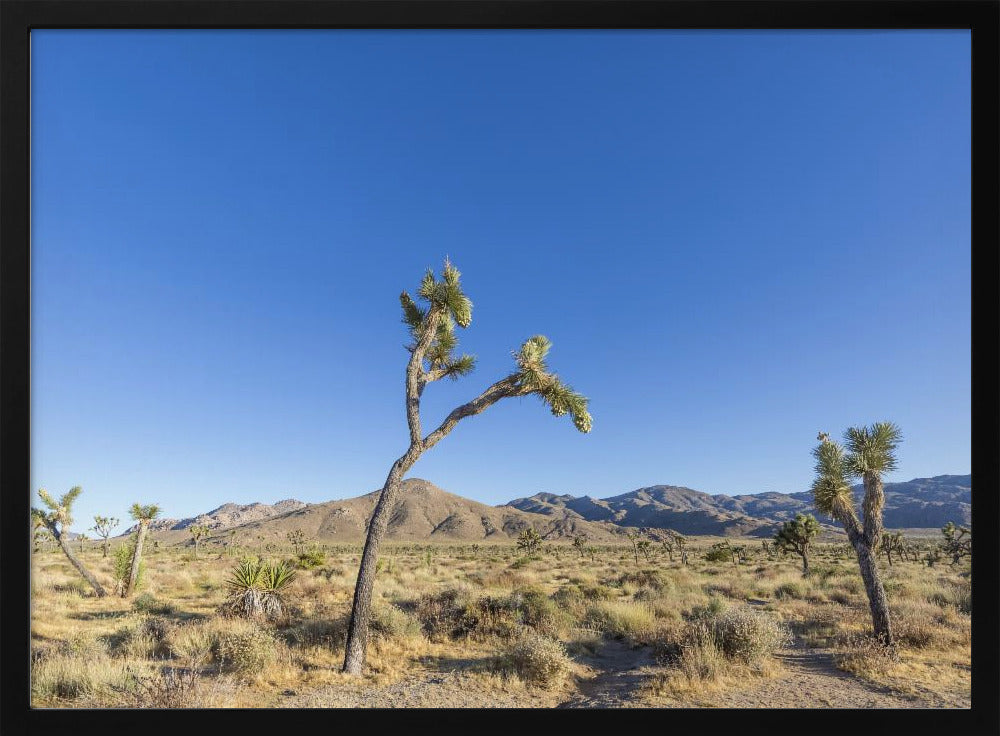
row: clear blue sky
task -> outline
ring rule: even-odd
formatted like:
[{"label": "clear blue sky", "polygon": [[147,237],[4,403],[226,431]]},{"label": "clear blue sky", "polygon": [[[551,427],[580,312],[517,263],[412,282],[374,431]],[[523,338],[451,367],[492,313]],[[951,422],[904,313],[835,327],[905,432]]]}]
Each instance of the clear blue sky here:
[{"label": "clear blue sky", "polygon": [[74,529],[83,532],[96,512],[123,518],[132,501],[160,503],[167,517],[191,516],[227,501],[328,500],[376,490],[407,442],[403,402],[404,341],[397,295],[450,255],[476,307],[461,346],[480,358],[472,377],[429,386],[423,403],[426,426],[510,370],[510,351],[536,332],[552,339],[551,367],[591,400],[594,432],[584,436],[532,397],[507,401],[463,423],[410,471],[450,491],[493,504],[542,491],[608,496],[659,482],[724,493],[806,490],[817,432],[890,418],[905,432],[894,480],[970,471],[970,36],[967,32],[157,31],[42,31],[33,32],[32,484],[58,494],[81,484]]}]

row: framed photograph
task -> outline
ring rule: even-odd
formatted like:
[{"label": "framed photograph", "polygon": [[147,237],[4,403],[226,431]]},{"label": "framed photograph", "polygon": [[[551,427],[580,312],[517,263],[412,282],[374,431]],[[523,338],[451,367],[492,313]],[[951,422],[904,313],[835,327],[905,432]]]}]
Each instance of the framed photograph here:
[{"label": "framed photograph", "polygon": [[451,2],[4,2],[2,276],[4,733],[136,727],[153,708],[165,724],[282,725],[290,708],[316,722],[505,732],[526,723],[637,726],[679,717],[697,725],[773,731],[784,710],[821,709],[819,729],[928,727],[995,733],[997,404],[997,3]]}]

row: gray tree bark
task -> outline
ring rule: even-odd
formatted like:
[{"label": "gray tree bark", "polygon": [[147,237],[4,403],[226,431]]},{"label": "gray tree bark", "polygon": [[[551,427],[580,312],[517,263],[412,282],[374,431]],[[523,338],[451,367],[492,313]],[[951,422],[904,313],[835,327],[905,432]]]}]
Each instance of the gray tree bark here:
[{"label": "gray tree bark", "polygon": [[135,547],[133,554],[128,584],[123,591],[122,597],[127,597],[131,595],[136,585],[138,579],[142,550],[149,523],[149,520],[140,520]]},{"label": "gray tree bark", "polygon": [[49,530],[57,541],[60,547],[71,563],[75,568],[87,581],[93,588],[98,597],[106,597],[106,592],[97,580],[95,576],[85,567],[73,553],[68,544],[61,533],[56,530],[54,526],[50,526]]}]

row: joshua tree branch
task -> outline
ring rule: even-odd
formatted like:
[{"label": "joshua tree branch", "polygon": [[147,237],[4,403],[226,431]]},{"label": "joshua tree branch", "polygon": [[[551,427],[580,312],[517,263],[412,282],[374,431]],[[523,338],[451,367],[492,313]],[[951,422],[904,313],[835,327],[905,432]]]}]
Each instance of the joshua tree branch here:
[{"label": "joshua tree branch", "polygon": [[480,413],[503,398],[529,394],[529,390],[523,389],[519,384],[519,374],[512,374],[490,386],[474,399],[454,409],[437,428],[423,439],[421,446],[422,450],[426,450],[432,447],[451,431],[460,420]]},{"label": "joshua tree branch", "polygon": [[441,317],[441,311],[436,305],[432,305],[426,316],[420,337],[413,349],[406,369],[406,409],[411,445],[415,445],[421,442],[421,427],[419,409],[420,398],[425,384],[423,366],[423,359],[435,336],[437,325]]}]

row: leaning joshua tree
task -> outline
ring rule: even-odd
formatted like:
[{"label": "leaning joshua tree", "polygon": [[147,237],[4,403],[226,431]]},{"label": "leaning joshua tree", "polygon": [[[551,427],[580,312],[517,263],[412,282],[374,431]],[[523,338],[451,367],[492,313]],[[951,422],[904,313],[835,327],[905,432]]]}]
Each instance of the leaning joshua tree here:
[{"label": "leaning joshua tree", "polygon": [[[855,551],[869,602],[875,635],[890,649],[894,647],[887,598],[876,563],[883,532],[882,514],[884,505],[883,475],[895,469],[897,462],[894,451],[902,439],[900,429],[891,422],[878,422],[869,427],[851,427],[845,433],[846,449],[822,431],[818,438],[821,442],[814,450],[816,477],[811,488],[816,509],[842,524]],[[859,521],[849,481],[850,477],[860,477],[864,485],[863,519]]]},{"label": "leaning joshua tree", "polygon": [[785,522],[774,537],[774,544],[777,549],[784,552],[791,552],[797,554],[801,557],[803,565],[803,575],[809,575],[809,553],[812,540],[819,534],[820,526],[814,516],[798,513],[794,519]]},{"label": "leaning joshua tree", "polygon": [[31,509],[32,518],[37,526],[43,527],[51,534],[71,563],[93,588],[98,597],[104,597],[106,592],[91,572],[87,570],[71,550],[64,535],[72,523],[71,508],[73,503],[83,490],[80,486],[75,486],[57,501],[52,498],[44,489],[38,489],[38,495],[49,509],[48,513],[36,508]]},{"label": "leaning joshua tree", "polygon": [[159,515],[160,509],[156,504],[143,506],[135,502],[130,509],[130,514],[138,523],[128,582],[122,589],[122,597],[130,596],[136,585],[139,574],[143,544],[151,521]]},{"label": "leaning joshua tree", "polygon": [[440,281],[430,269],[425,273],[417,295],[426,305],[420,307],[406,291],[400,295],[404,322],[409,326],[412,342],[407,347],[410,355],[405,374],[406,412],[409,434],[409,448],[392,465],[371,519],[356,584],[346,647],[344,672],[360,675],[364,663],[373,588],[379,548],[400,490],[403,477],[423,453],[435,445],[463,419],[479,414],[502,399],[531,395],[539,396],[556,416],[570,414],[578,431],[590,432],[592,419],[587,409],[588,400],[568,386],[549,370],[545,360],[552,343],[542,335],[528,338],[514,354],[516,370],[491,385],[475,398],[451,411],[439,426],[425,435],[421,427],[420,400],[426,385],[443,378],[456,379],[473,371],[475,360],[471,355],[454,356],[457,343],[454,326],[465,328],[471,323],[472,304],[461,288],[459,271],[446,260]]}]

